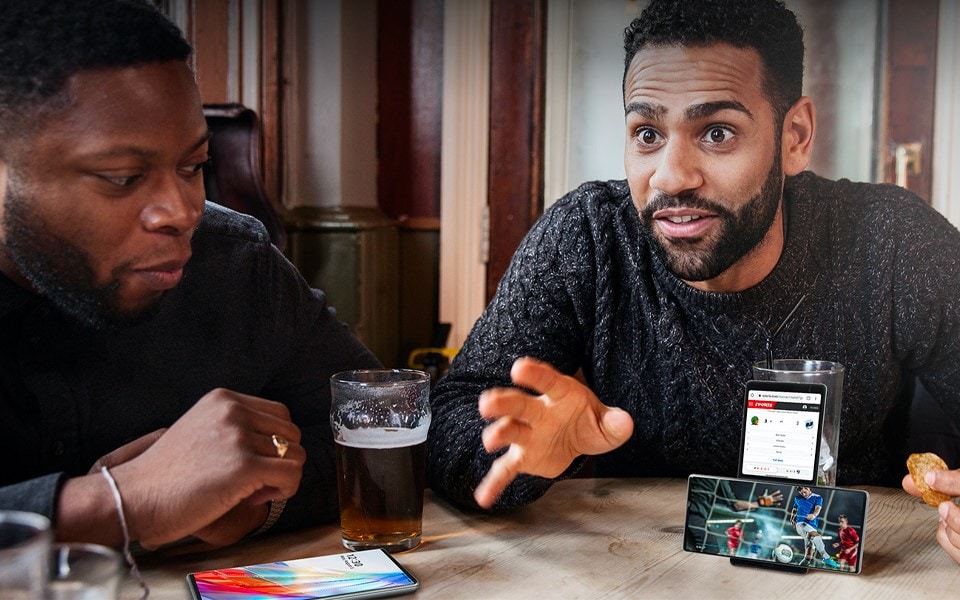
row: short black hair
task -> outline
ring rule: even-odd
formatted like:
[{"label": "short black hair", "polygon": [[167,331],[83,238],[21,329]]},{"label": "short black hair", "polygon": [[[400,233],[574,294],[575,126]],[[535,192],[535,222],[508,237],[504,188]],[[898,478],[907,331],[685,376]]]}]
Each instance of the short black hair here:
[{"label": "short black hair", "polygon": [[3,140],[21,134],[49,109],[57,105],[68,78],[81,71],[100,68],[119,68],[160,61],[187,60],[193,50],[179,29],[153,5],[144,0],[3,0],[0,10],[0,153],[4,147]]},{"label": "short black hair", "polygon": [[758,53],[764,69],[763,77],[765,94],[770,101],[780,124],[789,109],[802,95],[804,51],[803,31],[795,15],[779,0],[652,0],[649,6],[624,31],[625,62],[624,69],[624,90],[627,71],[635,55],[644,47],[682,46],[693,47],[723,43],[739,48],[755,49]]}]

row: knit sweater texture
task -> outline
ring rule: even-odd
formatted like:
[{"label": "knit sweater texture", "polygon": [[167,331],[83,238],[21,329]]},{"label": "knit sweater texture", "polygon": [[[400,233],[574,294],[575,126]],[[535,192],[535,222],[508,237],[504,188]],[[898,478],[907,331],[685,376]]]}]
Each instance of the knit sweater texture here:
[{"label": "knit sweater texture", "polygon": [[[917,376],[953,420],[960,420],[960,232],[917,197],[897,186],[833,181],[806,172],[785,181],[786,245],[774,270],[756,286],[738,293],[707,293],[689,286],[667,270],[639,218],[625,181],[587,182],[547,210],[521,243],[495,295],[432,396],[433,418],[428,445],[428,476],[431,487],[458,504],[475,506],[472,493],[496,456],[483,450],[480,436],[485,423],[477,410],[478,393],[490,387],[510,385],[509,370],[516,357],[533,356],[571,375],[579,370],[601,402],[627,410],[634,419],[634,436],[617,450],[594,458],[595,476],[684,476],[691,473],[735,476],[739,447],[745,382],[751,378],[751,364],[764,358],[768,338],[805,292],[808,296],[771,345],[775,357],[834,360],[846,366],[840,427],[838,483],[896,485],[903,475],[910,394]],[[522,474],[497,501],[497,510],[524,505],[543,495],[553,480]],[[571,476],[584,461],[580,458],[562,477]]]}]

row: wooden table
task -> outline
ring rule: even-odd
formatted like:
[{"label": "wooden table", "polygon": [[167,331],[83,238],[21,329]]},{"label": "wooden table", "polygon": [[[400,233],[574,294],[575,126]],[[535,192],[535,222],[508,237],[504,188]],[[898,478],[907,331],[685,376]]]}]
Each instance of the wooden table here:
[{"label": "wooden table", "polygon": [[[882,599],[954,597],[960,588],[960,569],[934,541],[938,512],[898,489],[865,487],[871,493],[861,575],[813,571],[800,575],[734,566],[725,558],[683,552],[682,545],[686,483],[684,479],[575,479],[556,484],[542,499],[530,506],[505,516],[465,513],[427,492],[424,519],[424,540],[420,547],[396,556],[422,583],[414,598],[726,598],[803,599],[830,597]],[[141,566],[155,600],[189,598],[184,578],[187,572],[344,552],[338,527],[328,526],[296,533],[271,535],[218,550],[171,549],[141,557]],[[138,597],[137,588],[127,580],[122,599]]]}]

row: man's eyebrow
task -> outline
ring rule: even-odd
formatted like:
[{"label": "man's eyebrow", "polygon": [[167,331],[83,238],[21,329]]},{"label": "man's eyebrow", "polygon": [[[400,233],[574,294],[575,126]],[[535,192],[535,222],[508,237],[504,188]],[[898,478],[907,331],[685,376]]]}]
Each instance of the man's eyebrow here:
[{"label": "man's eyebrow", "polygon": [[[753,120],[753,115],[742,103],[731,100],[721,100],[719,101],[707,102],[694,105],[685,109],[684,114],[685,120],[696,121],[704,119],[724,110],[734,110],[743,113]],[[647,102],[632,102],[625,107],[625,114],[636,113],[642,118],[654,121],[662,120],[668,114],[668,109],[661,105],[657,105]]]},{"label": "man's eyebrow", "polygon": [[720,100],[722,101],[707,102],[691,106],[685,109],[684,113],[686,120],[693,121],[701,120],[709,117],[723,110],[735,110],[743,113],[752,120],[754,115],[740,102],[729,100]]},{"label": "man's eyebrow", "polygon": [[660,120],[667,114],[667,109],[661,105],[656,105],[646,102],[633,102],[625,106],[625,115],[632,113],[636,113],[642,118],[650,120]]},{"label": "man's eyebrow", "polygon": [[210,140],[213,135],[213,131],[211,129],[207,129],[205,133],[201,137],[190,149],[189,152],[192,152],[198,149]]}]

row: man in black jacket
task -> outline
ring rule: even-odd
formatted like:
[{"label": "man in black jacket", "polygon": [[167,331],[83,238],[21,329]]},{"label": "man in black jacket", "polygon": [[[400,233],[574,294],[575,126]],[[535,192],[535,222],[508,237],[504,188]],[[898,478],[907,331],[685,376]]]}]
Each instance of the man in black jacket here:
[{"label": "man in black jacket", "polygon": [[192,536],[214,544],[226,544],[271,527],[288,530],[338,518],[333,445],[329,424],[329,376],[339,370],[378,366],[377,360],[330,314],[321,292],[312,289],[272,244],[259,221],[204,202],[201,167],[207,159],[208,132],[195,79],[187,63],[191,50],[176,27],[145,1],[5,1],[0,22],[0,429],[0,507],[45,513],[53,521],[56,538],[115,544],[121,542],[120,504],[132,539],[150,547]]}]

